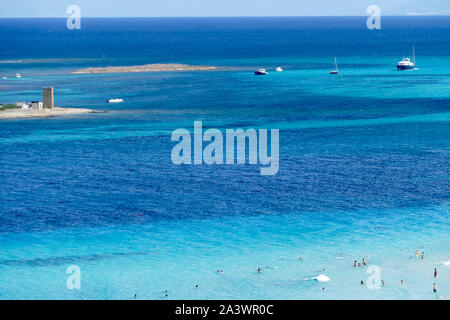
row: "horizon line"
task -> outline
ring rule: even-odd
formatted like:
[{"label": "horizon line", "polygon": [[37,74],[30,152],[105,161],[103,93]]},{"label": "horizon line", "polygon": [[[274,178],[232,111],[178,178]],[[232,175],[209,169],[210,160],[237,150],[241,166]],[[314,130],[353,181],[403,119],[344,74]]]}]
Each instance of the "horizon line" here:
[{"label": "horizon line", "polygon": [[[248,16],[244,15],[240,16],[217,16],[211,15],[213,16],[82,16],[82,18],[136,18],[140,19],[145,18],[322,18],[333,17],[337,18],[344,17],[368,17],[368,15],[304,15],[306,16],[298,15],[293,16],[291,15],[286,15],[266,16],[262,15]],[[450,17],[450,14],[428,14],[413,13],[409,14],[402,14],[382,15],[382,19],[384,17]],[[67,18],[67,16],[36,16],[38,17],[28,16],[4,17],[0,17],[0,19],[31,19],[54,18]]]}]

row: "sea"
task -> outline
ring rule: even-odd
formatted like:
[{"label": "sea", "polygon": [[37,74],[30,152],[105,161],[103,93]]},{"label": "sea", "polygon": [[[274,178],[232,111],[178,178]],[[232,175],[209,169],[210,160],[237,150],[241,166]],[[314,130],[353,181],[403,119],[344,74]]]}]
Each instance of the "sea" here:
[{"label": "sea", "polygon": [[[68,30],[65,18],[0,19],[0,103],[42,100],[42,87],[54,87],[56,106],[88,108],[108,112],[35,119],[0,120],[0,299],[432,299],[450,299],[450,16],[382,17],[380,30],[367,28],[365,17],[159,18],[81,18],[81,29]],[[175,165],[171,159],[173,131],[182,127],[192,132],[194,121],[202,121],[203,129],[279,129],[279,172],[274,175],[260,175],[260,164]],[[218,70],[204,71],[104,74],[72,74],[76,70],[89,67],[144,65],[152,63],[175,63],[216,66]],[[396,71],[397,62],[410,55],[415,48],[416,70]],[[255,77],[253,70],[264,67],[269,74]],[[336,57],[340,74],[330,75]],[[123,98],[124,103],[108,104],[106,99]]]}]

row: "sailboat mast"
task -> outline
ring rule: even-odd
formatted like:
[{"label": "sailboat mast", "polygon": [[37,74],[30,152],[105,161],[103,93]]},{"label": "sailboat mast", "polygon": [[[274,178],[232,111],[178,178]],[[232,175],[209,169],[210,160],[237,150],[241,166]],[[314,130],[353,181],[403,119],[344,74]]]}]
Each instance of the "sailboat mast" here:
[{"label": "sailboat mast", "polygon": [[414,65],[416,63],[415,54],[415,49],[413,45],[413,59]]}]

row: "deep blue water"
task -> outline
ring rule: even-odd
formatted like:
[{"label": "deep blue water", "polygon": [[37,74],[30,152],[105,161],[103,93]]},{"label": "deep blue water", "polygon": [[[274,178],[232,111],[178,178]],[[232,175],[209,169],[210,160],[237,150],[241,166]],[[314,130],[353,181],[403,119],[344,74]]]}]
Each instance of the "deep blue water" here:
[{"label": "deep blue water", "polygon": [[[0,121],[0,283],[0,298],[130,298],[137,291],[142,298],[162,298],[162,292],[169,287],[175,298],[450,298],[450,269],[442,269],[438,296],[432,295],[429,274],[443,261],[450,259],[449,187],[450,125],[450,17],[385,17],[380,30],[367,30],[364,17],[336,18],[82,19],[82,30],[67,31],[64,19],[0,19],[0,76],[9,76],[0,82],[0,104],[39,99],[43,86],[53,86],[58,107],[85,107],[110,111],[106,113],[56,118]],[[192,129],[194,120],[202,120],[205,128],[280,128],[280,170],[276,176],[260,176],[258,165],[175,166],[171,161],[171,132],[178,128]],[[69,72],[88,66],[130,65],[163,62],[189,63],[227,67],[222,71],[92,75],[74,75]],[[382,292],[359,288],[361,274],[353,275],[352,261],[369,253],[393,285]],[[86,274],[84,289],[77,293],[65,288],[65,267],[77,263]],[[321,293],[322,286],[302,280],[326,266],[331,279],[329,296]],[[398,72],[394,66],[415,45],[418,70]],[[272,266],[274,271],[264,279],[253,273],[259,264]],[[421,264],[409,258],[418,247],[427,252],[427,260]],[[328,75],[336,55],[341,72],[336,78]],[[269,69],[269,76],[255,77],[251,71],[260,66]],[[124,104],[107,105],[106,98],[123,97]],[[398,287],[399,276],[412,281],[410,287]],[[205,291],[191,292],[194,282],[200,282]],[[37,279],[46,279],[49,290],[39,287]],[[226,268],[223,280],[213,271]],[[298,265],[298,255],[305,256],[305,265]],[[345,264],[334,257],[343,251]],[[283,66],[285,72],[272,72],[276,66]],[[22,72],[22,79],[13,78],[16,72]],[[181,263],[185,272],[176,273]],[[406,268],[399,274],[398,264]]]}]

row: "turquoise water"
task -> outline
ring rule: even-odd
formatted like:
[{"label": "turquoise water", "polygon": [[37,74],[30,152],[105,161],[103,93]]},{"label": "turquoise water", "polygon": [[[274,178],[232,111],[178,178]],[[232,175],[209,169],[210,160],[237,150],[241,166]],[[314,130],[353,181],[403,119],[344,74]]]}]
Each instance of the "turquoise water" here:
[{"label": "turquoise water", "polygon": [[[62,19],[18,20],[0,19],[0,41],[5,44],[0,56],[0,76],[7,75],[9,79],[0,81],[0,103],[40,99],[42,86],[55,86],[55,103],[62,107],[88,107],[109,112],[47,119],[0,120],[0,299],[133,299],[190,299],[449,299],[450,287],[450,237],[449,155],[450,151],[450,22],[448,17],[385,18],[382,31],[365,30],[365,18],[352,18],[182,19],[87,19],[81,30],[71,34]],[[245,165],[202,166],[172,165],[170,133],[177,128],[192,129],[196,120],[202,120],[204,128],[280,128],[280,170],[276,176],[260,176],[259,166]],[[221,71],[96,75],[74,75],[69,72],[87,66],[128,65],[160,62],[177,62],[225,67]],[[378,266],[386,286],[374,291],[359,283],[368,279],[367,267],[353,268],[353,262],[367,256],[369,265]],[[398,72],[394,65],[415,44],[418,70]],[[77,265],[81,270],[81,290],[69,290],[66,285],[68,266]],[[269,76],[255,77],[251,71],[261,66],[269,69]],[[335,55],[339,61],[340,75],[329,76]],[[126,102],[115,105],[106,104],[106,98],[122,97]],[[328,275],[330,282],[306,280],[319,274]],[[425,259],[415,258],[415,251],[425,252]],[[277,74],[273,69],[281,65],[285,71]],[[438,269],[438,280],[433,279],[434,267]],[[431,291],[435,281],[439,292]],[[23,78],[13,78],[20,71]]]}]

